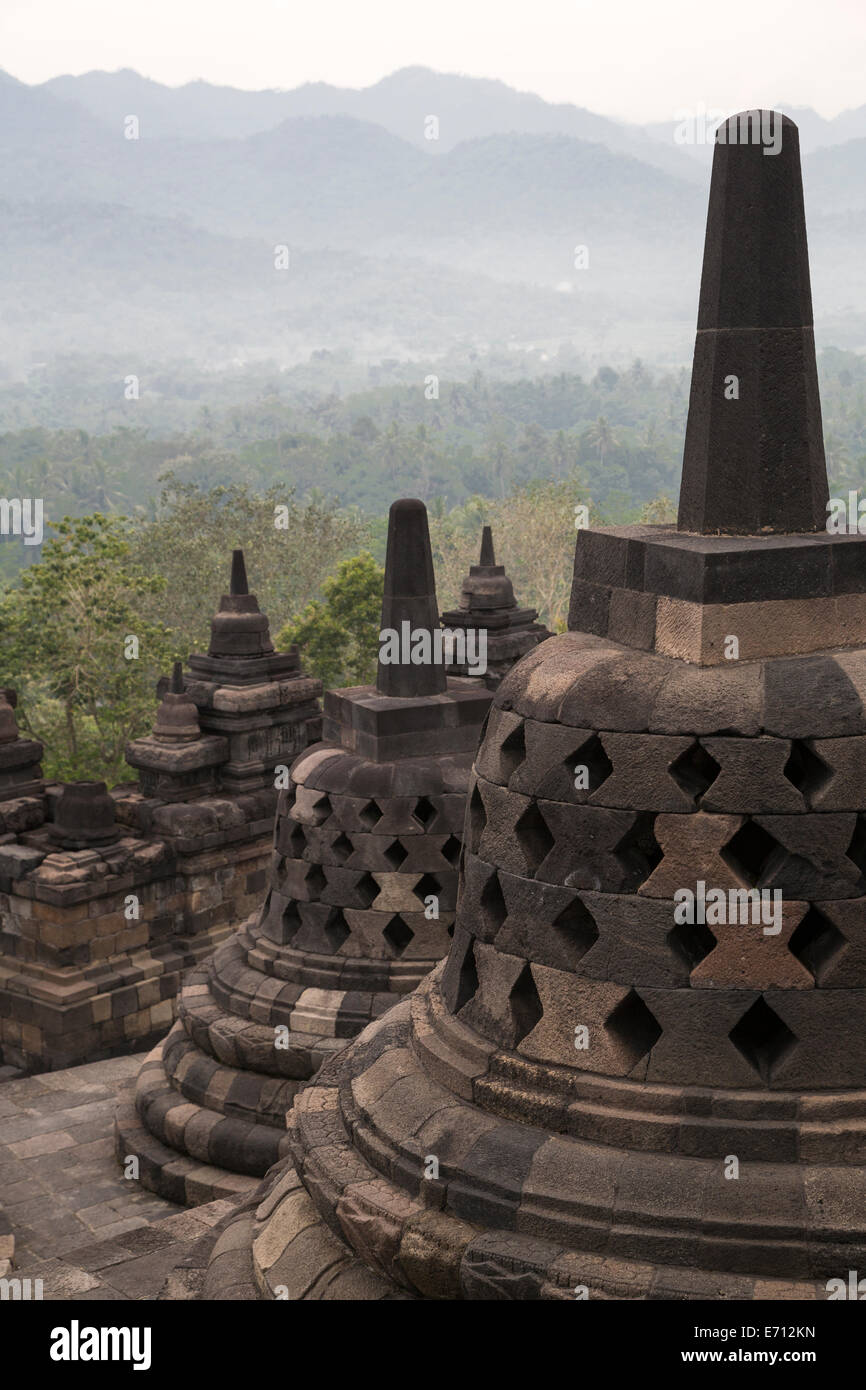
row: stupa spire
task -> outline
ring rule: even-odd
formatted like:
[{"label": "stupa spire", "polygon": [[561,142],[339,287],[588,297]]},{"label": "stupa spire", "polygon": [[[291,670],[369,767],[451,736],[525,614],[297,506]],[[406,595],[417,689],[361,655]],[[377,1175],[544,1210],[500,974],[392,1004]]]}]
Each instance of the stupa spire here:
[{"label": "stupa spire", "polygon": [[[434,575],[426,506],[418,499],[399,499],[392,504],[389,515],[381,631],[396,633],[401,641],[402,654],[409,654],[412,635],[426,632],[432,638],[439,625]],[[447,686],[446,672],[442,665],[434,662],[384,661],[385,647],[383,642],[378,664],[376,687],[380,694],[393,697],[413,697],[445,693]]]},{"label": "stupa spire", "polygon": [[230,595],[235,596],[247,595],[249,591],[245,565],[244,553],[242,548],[233,549],[230,585]]},{"label": "stupa spire", "polygon": [[680,532],[748,534],[815,532],[825,528],[828,493],[814,343],[813,320],[798,131],[792,120],[774,111],[744,111],[730,118],[720,126],[714,153],[678,521]]},{"label": "stupa spire", "polygon": [[[463,628],[468,633],[484,634],[486,660],[485,683],[493,690],[512,666],[532,648],[549,636],[548,630],[537,622],[537,609],[518,607],[512,583],[503,565],[496,563],[491,526],[485,525],[482,531],[479,563],[470,565],[468,574],[463,580],[458,608],[441,613],[443,629],[456,632]],[[448,668],[448,674],[466,676],[476,674],[471,660],[457,651]]]}]

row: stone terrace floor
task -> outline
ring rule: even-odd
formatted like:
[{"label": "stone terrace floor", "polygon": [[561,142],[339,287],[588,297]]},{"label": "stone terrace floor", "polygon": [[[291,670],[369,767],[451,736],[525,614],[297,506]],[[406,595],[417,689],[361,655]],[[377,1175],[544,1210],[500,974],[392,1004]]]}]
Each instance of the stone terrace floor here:
[{"label": "stone terrace floor", "polygon": [[[182,1255],[230,1209],[231,1203],[220,1200],[188,1211],[154,1195],[122,1176],[113,1151],[113,1120],[118,1098],[130,1089],[145,1057],[143,1053],[0,1083],[0,1202],[15,1236],[14,1276],[42,1278],[44,1299],[132,1300],[157,1298]],[[193,1292],[168,1287],[167,1296],[191,1297]]]}]

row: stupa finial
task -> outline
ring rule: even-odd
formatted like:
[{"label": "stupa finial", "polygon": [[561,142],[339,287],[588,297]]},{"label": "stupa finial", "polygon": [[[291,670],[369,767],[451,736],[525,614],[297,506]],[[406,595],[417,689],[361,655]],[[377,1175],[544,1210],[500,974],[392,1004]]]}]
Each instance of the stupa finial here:
[{"label": "stupa finial", "polygon": [[678,521],[680,532],[750,534],[816,532],[825,527],[828,492],[817,375],[798,131],[792,120],[774,111],[747,111],[728,118],[716,133]]},{"label": "stupa finial", "polygon": [[[426,506],[418,499],[401,499],[392,504],[389,515],[381,631],[396,633],[408,657],[414,633],[430,633],[429,645],[439,625],[433,565]],[[399,697],[440,694],[447,690],[445,667],[432,661],[422,663],[383,661],[380,653],[376,685],[380,694]]]},{"label": "stupa finial", "polygon": [[231,595],[236,596],[248,595],[249,590],[245,565],[244,553],[242,548],[235,548],[232,554],[232,565],[229,591]]}]

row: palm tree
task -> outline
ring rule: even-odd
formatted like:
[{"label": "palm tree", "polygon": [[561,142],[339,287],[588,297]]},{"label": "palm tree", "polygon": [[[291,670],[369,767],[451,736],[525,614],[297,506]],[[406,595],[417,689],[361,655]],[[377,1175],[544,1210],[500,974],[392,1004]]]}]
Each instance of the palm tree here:
[{"label": "palm tree", "polygon": [[613,432],[608,422],[604,416],[600,416],[594,425],[590,427],[587,437],[589,444],[598,449],[600,464],[604,467],[605,455],[615,448],[619,446],[619,441]]}]

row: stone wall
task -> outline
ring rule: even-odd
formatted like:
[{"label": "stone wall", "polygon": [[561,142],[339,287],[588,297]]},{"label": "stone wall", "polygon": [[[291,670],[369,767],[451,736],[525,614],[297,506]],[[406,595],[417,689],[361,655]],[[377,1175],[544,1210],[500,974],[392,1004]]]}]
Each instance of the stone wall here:
[{"label": "stone wall", "polygon": [[[45,826],[0,845],[0,1046],[5,1063],[31,1070],[53,1070],[151,1045],[166,1033],[175,1015],[175,1000],[183,973],[207,956],[260,902],[271,852],[276,792],[262,791],[227,800],[218,798],[157,809],[155,835],[131,831],[102,849],[58,850],[51,845]],[[114,795],[120,817],[142,799],[137,791],[118,788]]]}]

